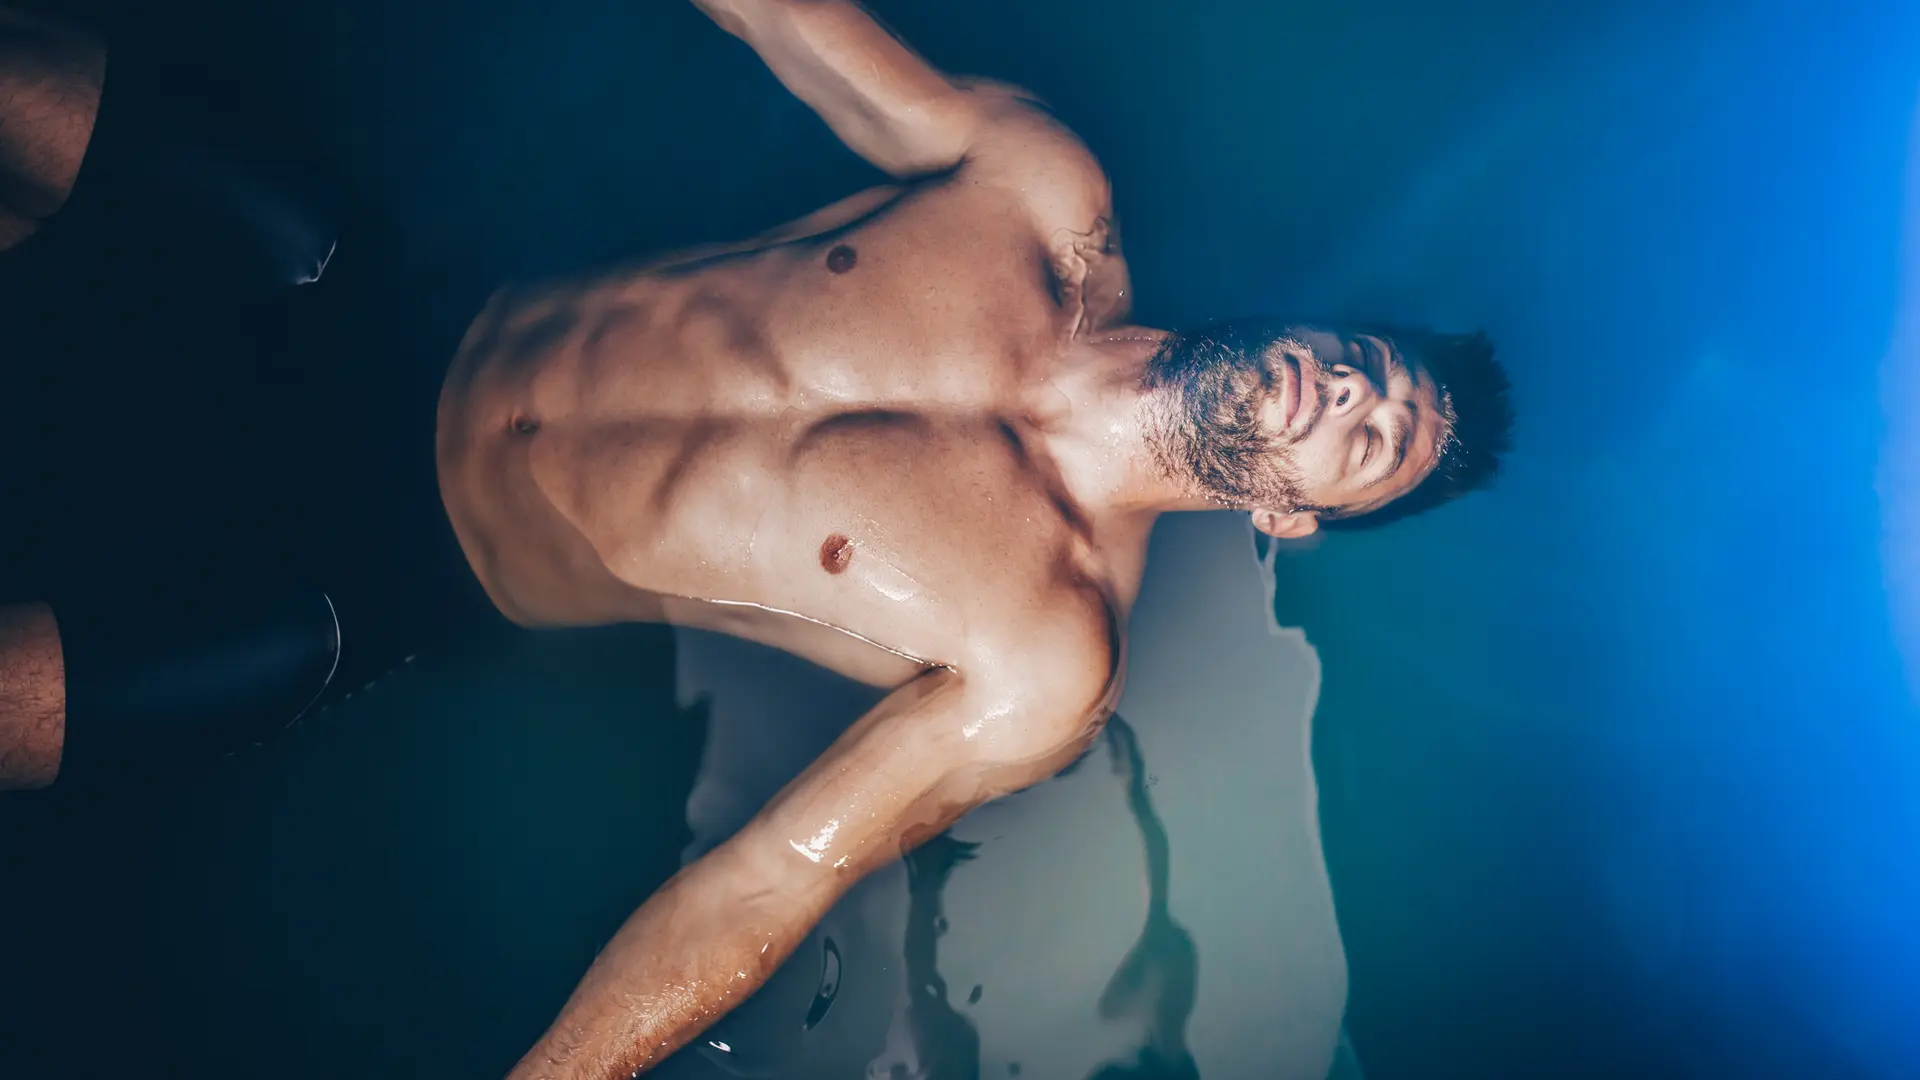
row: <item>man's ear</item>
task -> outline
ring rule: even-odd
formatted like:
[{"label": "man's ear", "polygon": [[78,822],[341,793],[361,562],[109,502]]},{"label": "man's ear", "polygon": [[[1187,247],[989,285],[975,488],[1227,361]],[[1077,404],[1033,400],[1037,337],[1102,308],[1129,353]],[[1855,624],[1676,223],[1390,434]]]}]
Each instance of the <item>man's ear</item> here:
[{"label": "man's ear", "polygon": [[1265,509],[1253,509],[1251,513],[1252,525],[1261,532],[1276,539],[1291,540],[1302,539],[1317,533],[1320,521],[1316,512],[1309,510],[1282,512]]}]

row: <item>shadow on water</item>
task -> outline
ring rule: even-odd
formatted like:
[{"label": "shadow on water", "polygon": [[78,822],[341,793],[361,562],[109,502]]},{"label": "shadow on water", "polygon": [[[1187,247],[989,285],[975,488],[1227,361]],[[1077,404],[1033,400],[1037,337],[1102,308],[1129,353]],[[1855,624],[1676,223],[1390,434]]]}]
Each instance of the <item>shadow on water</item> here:
[{"label": "shadow on water", "polygon": [[[1186,1044],[1186,1028],[1195,1004],[1198,976],[1198,952],[1190,932],[1173,917],[1169,905],[1171,860],[1169,836],[1149,794],[1150,779],[1135,731],[1117,715],[1109,722],[1104,739],[1113,770],[1127,780],[1127,807],[1139,830],[1146,857],[1148,908],[1142,932],[1109,981],[1098,1003],[1099,1016],[1108,1021],[1133,1021],[1141,1026],[1140,1044],[1131,1059],[1108,1063],[1092,1073],[1088,1080],[1199,1080],[1199,1072]],[[907,856],[910,901],[904,951],[908,992],[907,1024],[919,1071],[903,1063],[893,1063],[887,1080],[981,1080],[981,1038],[973,1022],[950,1002],[947,983],[938,970],[938,942],[947,925],[943,912],[943,893],[955,870],[976,858],[981,845],[942,834]],[[1061,772],[1056,779],[1078,772],[1093,755],[1092,751]],[[977,986],[968,1001],[978,1000]]]},{"label": "shadow on water", "polygon": [[[910,999],[908,1020],[911,1042],[923,1067],[913,1080],[978,1080],[980,1073],[980,1036],[973,1023],[950,1004],[946,982],[938,970],[938,939],[946,929],[942,893],[955,868],[975,858],[980,844],[959,841],[944,832],[907,856],[910,900],[904,954]],[[890,1069],[893,1080],[908,1080],[908,1066],[898,1062]]]},{"label": "shadow on water", "polygon": [[1149,895],[1148,911],[1141,935],[1102,994],[1099,1009],[1103,1018],[1142,1017],[1146,1025],[1144,1040],[1133,1062],[1109,1064],[1093,1074],[1091,1080],[1198,1080],[1199,1072],[1186,1044],[1186,1026],[1194,1008],[1198,978],[1198,952],[1192,936],[1171,914],[1168,903],[1170,888],[1170,844],[1165,826],[1152,803],[1143,755],[1132,727],[1116,715],[1107,729],[1107,740],[1116,768],[1126,770],[1129,810],[1138,825],[1146,855]]}]

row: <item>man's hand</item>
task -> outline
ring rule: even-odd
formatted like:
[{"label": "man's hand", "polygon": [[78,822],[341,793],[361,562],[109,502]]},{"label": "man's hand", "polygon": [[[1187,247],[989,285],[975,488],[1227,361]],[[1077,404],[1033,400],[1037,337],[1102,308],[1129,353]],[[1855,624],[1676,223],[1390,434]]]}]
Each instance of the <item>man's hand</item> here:
[{"label": "man's hand", "polygon": [[1103,632],[1098,643],[1076,651],[1052,646],[1002,654],[991,678],[936,667],[897,690],[854,725],[733,839],[671,879],[616,934],[539,1044],[521,1061],[510,1080],[622,1080],[658,1064],[755,991],[855,881],[938,833],[975,806],[1048,778],[1082,752],[1099,730],[1117,696],[1118,651]]}]

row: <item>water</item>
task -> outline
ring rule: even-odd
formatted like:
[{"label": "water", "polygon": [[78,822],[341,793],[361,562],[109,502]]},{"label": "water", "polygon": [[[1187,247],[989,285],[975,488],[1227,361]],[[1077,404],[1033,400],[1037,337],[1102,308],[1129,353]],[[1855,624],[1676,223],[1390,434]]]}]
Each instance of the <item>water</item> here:
[{"label": "water", "polygon": [[[452,663],[422,657],[274,745],[154,794],[111,844],[114,882],[94,934],[123,964],[102,991],[133,1017],[124,1037],[141,1062],[189,1062],[195,1076],[337,1076],[377,1059],[379,1075],[466,1076],[501,1073],[538,1035],[606,936],[676,865],[720,840],[876,694],[778,653],[717,636],[635,628],[524,636],[497,653]],[[1076,767],[1052,783],[974,813],[920,853],[873,876],[836,908],[762,993],[659,1071],[661,1076],[921,1076],[1326,1076],[1339,1042],[1346,973],[1317,834],[1307,751],[1317,663],[1300,637],[1269,637],[1264,593],[1244,522],[1210,515],[1169,523],[1138,612],[1144,644],[1119,721]]]},{"label": "water", "polygon": [[[1127,690],[1117,719],[1091,753],[1055,781],[970,814],[924,851],[858,885],[766,988],[700,1042],[701,1063],[678,1058],[662,1075],[700,1076],[705,1065],[741,1076],[965,1077],[1010,1075],[1095,1077],[1264,1076],[1324,1078],[1335,1054],[1347,980],[1316,830],[1314,787],[1306,757],[1318,662],[1301,635],[1272,628],[1266,589],[1245,520],[1228,514],[1171,519],[1162,526],[1136,614]],[[706,715],[709,736],[688,806],[689,860],[718,844],[881,694],[780,654],[715,634],[679,633],[678,700]],[[810,1025],[830,986],[833,1003]]]}]

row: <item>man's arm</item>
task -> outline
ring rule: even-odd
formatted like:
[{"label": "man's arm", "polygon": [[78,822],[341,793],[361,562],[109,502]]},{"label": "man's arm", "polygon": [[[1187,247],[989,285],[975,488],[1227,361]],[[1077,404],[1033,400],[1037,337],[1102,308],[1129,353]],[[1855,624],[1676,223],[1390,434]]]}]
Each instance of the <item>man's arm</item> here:
[{"label": "man's arm", "polygon": [[898,179],[909,180],[944,172],[964,162],[984,139],[1005,128],[1007,119],[1041,119],[1032,99],[1014,88],[978,80],[953,80],[933,67],[852,0],[694,0],[717,24],[750,45],[785,86],[818,114],[844,143],[868,161]]},{"label": "man's arm", "polygon": [[939,175],[965,166],[971,180],[1016,193],[1061,264],[1055,270],[1090,326],[1113,325],[1129,316],[1128,281],[1112,226],[1111,193],[1106,173],[1085,145],[1034,96],[1019,88],[982,79],[952,79],[936,70],[852,0],[693,0],[721,26],[748,43],[789,90],[813,108],[851,149],[900,181]]},{"label": "man's arm", "polygon": [[[517,1067],[509,1080],[624,1080],[659,1063],[753,993],[783,962],[846,890],[868,873],[933,836],[983,802],[1042,781],[1081,753],[1101,728],[1117,692],[1118,659],[1112,648],[1088,648],[1072,658],[1056,646],[1009,661],[1035,673],[1028,677],[987,679],[937,667],[898,689],[854,725],[734,838],[676,875],[634,914],[604,949],[553,1025]],[[1043,651],[1057,662],[1044,671],[1031,659]]]}]

